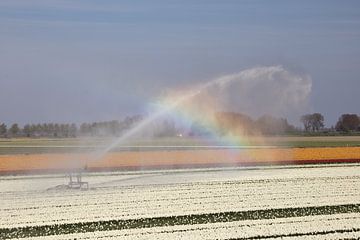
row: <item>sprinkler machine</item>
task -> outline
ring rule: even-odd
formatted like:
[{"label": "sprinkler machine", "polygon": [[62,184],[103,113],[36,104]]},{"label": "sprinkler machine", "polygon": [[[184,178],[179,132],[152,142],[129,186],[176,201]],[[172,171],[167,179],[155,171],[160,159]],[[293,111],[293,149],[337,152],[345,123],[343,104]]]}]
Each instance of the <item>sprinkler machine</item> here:
[{"label": "sprinkler machine", "polygon": [[69,172],[67,176],[69,177],[69,179],[68,188],[73,189],[88,189],[89,187],[89,186],[88,182],[86,182],[82,181],[82,171],[80,170],[76,171]]}]

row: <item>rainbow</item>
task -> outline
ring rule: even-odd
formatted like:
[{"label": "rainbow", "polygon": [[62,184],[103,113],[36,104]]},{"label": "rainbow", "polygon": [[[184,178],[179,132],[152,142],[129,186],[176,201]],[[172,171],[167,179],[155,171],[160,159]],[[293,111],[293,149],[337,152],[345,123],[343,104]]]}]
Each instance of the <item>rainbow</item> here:
[{"label": "rainbow", "polygon": [[162,111],[162,109],[172,109],[163,117],[171,119],[183,126],[187,126],[190,133],[194,130],[197,132],[202,132],[203,134],[199,139],[205,143],[203,144],[230,147],[235,147],[248,146],[252,144],[249,139],[246,135],[237,133],[229,134],[221,134],[224,130],[224,126],[219,126],[219,124],[215,117],[216,109],[213,104],[207,104],[199,106],[193,102],[195,101],[190,101],[180,104],[175,107],[170,107],[173,106],[173,100],[168,98],[160,101],[155,104],[157,111]]}]

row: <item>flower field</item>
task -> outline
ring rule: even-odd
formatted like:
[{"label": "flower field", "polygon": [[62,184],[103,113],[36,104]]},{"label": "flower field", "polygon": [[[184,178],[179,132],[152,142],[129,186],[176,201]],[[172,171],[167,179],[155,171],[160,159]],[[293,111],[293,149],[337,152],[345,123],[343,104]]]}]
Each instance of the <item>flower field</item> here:
[{"label": "flower field", "polygon": [[89,190],[67,189],[61,186],[67,182],[63,176],[54,174],[40,175],[0,176],[0,239],[188,239],[240,239],[279,238],[292,239],[317,237],[319,239],[359,238],[360,232],[360,164],[353,164],[293,165],[285,166],[171,170],[95,173],[88,173],[83,178],[91,184]]},{"label": "flower field", "polygon": [[322,163],[345,162],[360,162],[360,147],[330,147],[308,148],[273,148],[269,147],[261,148],[240,148],[226,149],[211,147],[205,149],[201,148],[181,150],[175,149],[166,150],[157,148],[152,150],[111,152],[100,159],[93,160],[94,156],[84,153],[63,153],[41,154],[26,154],[0,155],[0,173],[24,172],[35,171],[59,171],[70,168],[86,166],[88,170],[129,169],[144,169],[196,167],[230,166],[265,165],[288,164]]}]

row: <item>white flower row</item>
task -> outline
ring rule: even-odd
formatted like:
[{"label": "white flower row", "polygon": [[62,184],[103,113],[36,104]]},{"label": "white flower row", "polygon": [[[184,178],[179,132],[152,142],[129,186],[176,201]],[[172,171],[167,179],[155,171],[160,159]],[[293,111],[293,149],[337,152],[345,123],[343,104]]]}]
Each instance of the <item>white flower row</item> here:
[{"label": "white flower row", "polygon": [[[313,216],[290,218],[262,220],[252,220],[218,223],[190,225],[185,225],[161,227],[134,229],[107,231],[102,231],[87,233],[82,233],[63,235],[50,236],[27,238],[33,240],[53,240],[57,239],[62,240],[69,239],[132,239],[195,239],[218,239],[256,237],[264,236],[268,237],[275,236],[283,236],[292,235],[294,240],[301,236],[301,240],[307,238],[312,239],[316,236],[316,239],[327,239],[356,238],[360,237],[360,231],[350,231],[356,226],[360,226],[360,214],[356,213],[342,214],[318,216]],[[323,235],[312,235],[311,234],[322,233]]]},{"label": "white flower row", "polygon": [[288,179],[253,181],[242,181],[199,183],[190,184],[138,186],[98,189],[86,191],[36,192],[26,193],[20,192],[2,196],[0,203],[0,227],[14,227],[90,221],[154,217],[230,211],[238,211],[273,208],[296,207],[357,203],[360,198],[360,178],[353,177],[345,178],[322,178],[309,180],[305,178],[296,180]]}]

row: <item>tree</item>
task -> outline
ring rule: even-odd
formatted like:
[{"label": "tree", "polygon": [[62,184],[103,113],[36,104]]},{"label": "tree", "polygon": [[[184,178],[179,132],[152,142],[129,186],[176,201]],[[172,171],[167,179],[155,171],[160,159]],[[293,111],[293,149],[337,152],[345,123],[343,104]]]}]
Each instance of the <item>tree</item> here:
[{"label": "tree", "polygon": [[306,115],[301,116],[300,121],[303,123],[305,131],[310,131],[311,127],[311,116],[310,114],[306,114]]},{"label": "tree", "polygon": [[335,127],[336,130],[339,131],[349,132],[350,131],[355,131],[359,129],[360,125],[360,119],[358,115],[356,114],[342,114],[337,123]]},{"label": "tree", "polygon": [[60,130],[60,125],[57,123],[55,123],[54,126],[54,130],[53,137],[58,137]]},{"label": "tree", "polygon": [[322,114],[318,113],[314,113],[312,114],[307,114],[302,116],[300,120],[303,123],[305,131],[310,131],[315,132],[321,130],[324,126],[324,118]]},{"label": "tree", "polygon": [[32,127],[28,124],[26,124],[23,129],[24,134],[28,137],[30,137],[32,134]]},{"label": "tree", "polygon": [[41,136],[43,135],[43,129],[41,124],[36,124],[35,127],[37,134]]},{"label": "tree", "polygon": [[20,130],[18,124],[16,123],[14,123],[9,130],[12,135],[15,136],[19,133]]},{"label": "tree", "polygon": [[1,124],[0,125],[0,136],[6,136],[7,130],[7,126],[3,123]]},{"label": "tree", "polygon": [[219,129],[219,133],[221,134],[228,135],[226,134],[235,135],[250,135],[256,133],[257,131],[254,120],[251,117],[241,113],[231,112],[219,112],[215,113],[215,121]]},{"label": "tree", "polygon": [[69,131],[71,137],[76,137],[77,135],[77,125],[74,123],[73,122],[70,126],[70,130]]},{"label": "tree", "polygon": [[48,126],[48,135],[50,136],[51,134],[51,136],[55,134],[55,127],[54,123],[49,123]]},{"label": "tree", "polygon": [[321,130],[324,126],[324,118],[322,114],[318,113],[314,113],[313,115],[312,113],[312,131],[317,131]]},{"label": "tree", "polygon": [[91,128],[90,124],[86,123],[82,123],[80,126],[80,134],[83,135],[89,135],[90,133]]},{"label": "tree", "polygon": [[59,135],[62,137],[68,137],[69,135],[70,129],[70,125],[68,124],[60,124],[59,127]]},{"label": "tree", "polygon": [[169,120],[165,120],[159,123],[153,128],[155,131],[155,136],[158,137],[172,137],[176,136],[176,129],[175,124],[173,121]]},{"label": "tree", "polygon": [[202,123],[197,121],[196,121],[194,122],[193,122],[190,128],[189,136],[202,137],[211,135],[211,133],[209,129],[209,127]]},{"label": "tree", "polygon": [[120,125],[119,121],[115,120],[114,120],[110,122],[109,125],[109,131],[111,135],[115,136],[119,136],[120,130]]},{"label": "tree", "polygon": [[295,131],[295,127],[289,124],[287,120],[288,119],[281,118],[277,118],[270,115],[264,115],[261,117],[256,121],[257,127],[263,134],[282,134],[286,133],[293,132]]}]

